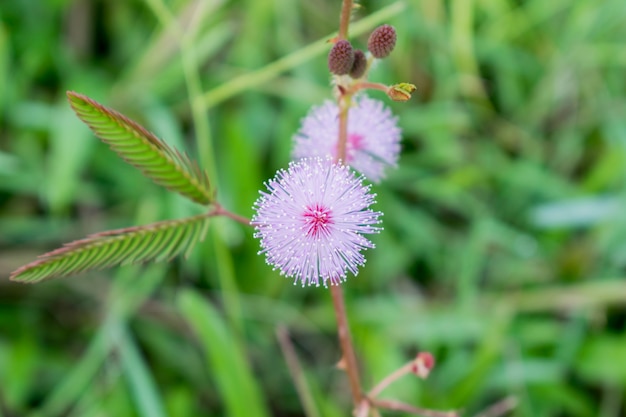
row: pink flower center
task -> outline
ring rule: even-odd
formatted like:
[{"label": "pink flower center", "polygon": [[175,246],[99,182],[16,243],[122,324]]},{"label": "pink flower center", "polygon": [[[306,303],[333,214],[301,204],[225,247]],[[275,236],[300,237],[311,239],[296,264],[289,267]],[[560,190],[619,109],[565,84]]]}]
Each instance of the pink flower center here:
[{"label": "pink flower center", "polygon": [[333,224],[331,213],[330,209],[318,204],[307,206],[303,215],[306,229],[306,236],[316,238],[322,235],[329,235],[329,225]]},{"label": "pink flower center", "polygon": [[354,154],[359,150],[363,148],[363,144],[364,138],[362,135],[356,133],[352,133],[348,135],[346,147],[347,163],[351,163],[355,156]]},{"label": "pink flower center", "polygon": [[[346,147],[346,159],[345,163],[349,164],[353,162],[356,152],[364,147],[364,136],[360,134],[356,133],[349,133],[347,138]],[[336,153],[338,148],[338,143],[335,150]]]}]

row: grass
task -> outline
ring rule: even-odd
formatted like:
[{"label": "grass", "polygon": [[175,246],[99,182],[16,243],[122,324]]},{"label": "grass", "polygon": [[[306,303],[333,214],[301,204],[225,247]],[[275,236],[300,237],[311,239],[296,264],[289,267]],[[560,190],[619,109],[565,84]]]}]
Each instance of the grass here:
[{"label": "grass", "polygon": [[[410,103],[387,103],[399,117],[404,134],[400,167],[376,190],[385,228],[360,275],[346,282],[347,308],[367,388],[422,350],[432,351],[438,363],[428,380],[401,380],[384,395],[436,409],[463,408],[470,417],[508,395],[519,401],[511,416],[624,416],[626,381],[626,280],[625,170],[626,148],[625,8],[622,1],[554,0],[417,1],[363,1],[352,29],[353,41],[363,48],[369,31],[382,22],[394,25],[400,37],[395,52],[372,72],[374,82],[413,82],[419,89]],[[309,107],[331,97],[325,60],[328,39],[337,30],[340,2],[136,0],[118,3],[27,0],[0,4],[0,277],[44,252],[94,232],[194,214],[196,208],[152,184],[108,150],[74,117],[65,98],[66,89],[81,92],[141,122],[170,144],[188,151],[210,171],[221,204],[247,217],[264,181],[288,163],[292,136]],[[333,312],[327,290],[294,286],[265,265],[251,231],[227,219],[218,219],[188,260],[137,268],[127,267],[26,286],[0,279],[0,416],[21,415],[227,416],[305,415],[275,336],[277,325],[288,327],[318,416],[346,416],[351,406],[347,380],[333,367],[339,356]]]}]

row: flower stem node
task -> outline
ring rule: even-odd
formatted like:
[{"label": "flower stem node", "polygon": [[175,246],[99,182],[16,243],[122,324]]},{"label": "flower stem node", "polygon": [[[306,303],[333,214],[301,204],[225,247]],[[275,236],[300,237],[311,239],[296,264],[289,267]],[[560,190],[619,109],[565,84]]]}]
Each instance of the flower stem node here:
[{"label": "flower stem node", "polygon": [[338,75],[344,75],[350,73],[351,69],[352,69],[355,57],[354,50],[350,42],[345,39],[341,39],[334,44],[329,53],[328,58],[328,66],[331,73]]},{"label": "flower stem node", "polygon": [[402,102],[407,101],[411,98],[412,93],[416,90],[416,86],[412,84],[408,83],[399,83],[389,87],[387,91],[387,95],[393,100]]},{"label": "flower stem node", "polygon": [[375,29],[371,34],[368,40],[368,49],[375,58],[381,59],[386,57],[391,53],[395,46],[397,38],[396,29],[392,26],[385,24]]}]

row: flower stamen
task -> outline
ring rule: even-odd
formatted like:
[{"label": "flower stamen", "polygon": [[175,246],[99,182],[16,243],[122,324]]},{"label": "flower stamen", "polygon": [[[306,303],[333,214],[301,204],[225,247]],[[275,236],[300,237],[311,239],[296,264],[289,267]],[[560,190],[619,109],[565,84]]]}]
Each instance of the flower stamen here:
[{"label": "flower stamen", "polygon": [[330,209],[319,204],[315,204],[315,205],[307,207],[303,215],[305,223],[307,237],[318,238],[322,235],[327,236],[329,233],[329,225],[334,223],[333,222]]}]

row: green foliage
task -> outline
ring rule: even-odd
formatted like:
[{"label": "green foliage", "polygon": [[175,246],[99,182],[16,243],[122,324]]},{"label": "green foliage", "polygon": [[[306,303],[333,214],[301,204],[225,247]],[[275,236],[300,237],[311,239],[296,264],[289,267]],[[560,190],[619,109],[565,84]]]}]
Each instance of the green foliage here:
[{"label": "green foliage", "polygon": [[[191,291],[183,291],[178,298],[178,308],[198,339],[202,347],[207,363],[207,367],[211,369],[215,376],[216,384],[224,399],[224,405],[227,415],[234,417],[246,417],[250,415],[250,409],[254,410],[254,415],[260,417],[269,416],[254,377],[236,335],[228,329],[224,321],[210,304],[195,292]],[[241,400],[245,397],[245,402]]]},{"label": "green foliage", "polygon": [[[385,23],[395,26],[399,36],[394,52],[370,72],[373,82],[410,82],[418,88],[409,102],[395,103],[374,91],[398,116],[404,134],[400,165],[383,184],[374,187],[385,227],[358,278],[350,277],[344,290],[366,389],[406,361],[418,350],[431,350],[438,361],[428,380],[401,379],[383,394],[423,406],[444,409],[460,406],[472,417],[502,397],[513,396],[519,402],[511,417],[614,417],[625,415],[626,289],[626,173],[626,55],[626,11],[623,0],[565,0],[401,1],[364,0],[355,12],[350,41],[362,49],[372,28]],[[84,228],[102,230],[194,215],[196,209],[186,199],[150,186],[113,152],[99,152],[75,118],[66,116],[65,90],[77,90],[143,122],[175,149],[193,149],[227,209],[247,216],[263,182],[290,161],[291,138],[309,108],[331,98],[325,60],[338,20],[338,1],[141,1],[111,2],[0,0],[0,276],[5,276],[37,254],[85,234]],[[31,287],[0,279],[0,414],[22,416],[142,416],[157,408],[174,417],[223,416],[236,405],[255,417],[257,401],[248,403],[234,381],[245,369],[271,416],[303,416],[303,409],[273,334],[277,325],[287,325],[321,416],[347,416],[351,410],[344,378],[334,367],[339,357],[334,316],[326,290],[295,287],[264,264],[250,230],[227,219],[213,219],[205,244],[198,245],[185,262],[120,268],[81,279],[55,280]],[[208,305],[212,314],[185,307],[183,294]],[[227,356],[235,375],[216,365],[218,352]],[[70,147],[78,139],[86,146]]]},{"label": "green foliage", "polygon": [[12,273],[11,280],[32,283],[48,279],[75,274],[89,270],[106,268],[111,266],[146,262],[154,260],[158,261],[167,260],[181,253],[187,257],[196,243],[204,237],[209,221],[208,215],[199,215],[194,217],[178,220],[164,221],[148,225],[112,230],[91,235],[87,238],[69,243],[58,249],[41,255],[38,260],[21,267]]},{"label": "green foliage", "polygon": [[214,200],[207,175],[186,155],[172,149],[165,143],[140,125],[121,114],[83,95],[71,91],[66,94],[72,107],[80,119],[84,121],[101,140],[106,143],[121,157],[127,162],[141,170],[143,174],[150,178],[156,183],[165,187],[201,204],[209,204]]}]

